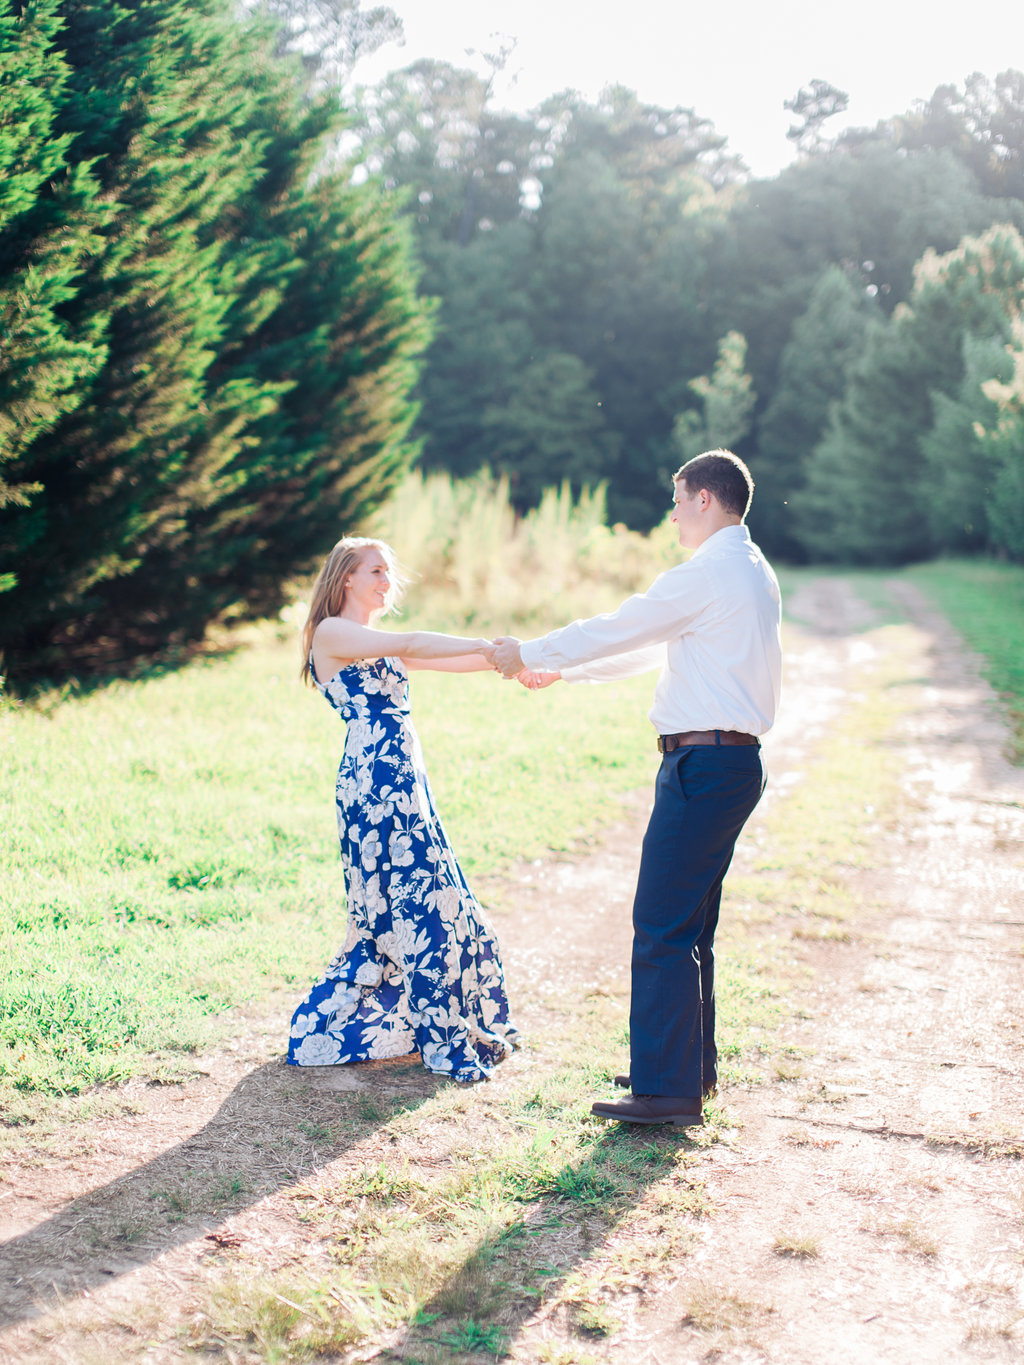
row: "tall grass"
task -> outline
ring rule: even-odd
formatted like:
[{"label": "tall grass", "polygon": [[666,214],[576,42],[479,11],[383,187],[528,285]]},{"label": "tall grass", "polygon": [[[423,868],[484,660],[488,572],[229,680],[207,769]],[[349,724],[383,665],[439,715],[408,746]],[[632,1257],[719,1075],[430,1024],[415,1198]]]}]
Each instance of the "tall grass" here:
[{"label": "tall grass", "polygon": [[[414,575],[403,616],[416,622],[458,624],[482,630],[544,630],[552,625],[613,608],[624,596],[648,585],[658,573],[679,561],[680,553],[673,530],[666,521],[646,537],[621,525],[607,526],[604,488],[585,490],[575,499],[568,484],[547,490],[538,508],[517,519],[510,503],[508,482],[483,473],[461,482],[441,474],[408,476],[385,508],[371,521],[370,532],[387,540]],[[666,512],[672,503],[666,488]]]}]

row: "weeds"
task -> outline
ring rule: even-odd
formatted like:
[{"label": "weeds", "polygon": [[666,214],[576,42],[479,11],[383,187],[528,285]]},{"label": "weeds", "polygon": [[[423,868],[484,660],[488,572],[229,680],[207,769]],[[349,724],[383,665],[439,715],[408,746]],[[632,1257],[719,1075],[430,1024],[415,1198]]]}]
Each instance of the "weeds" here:
[{"label": "weeds", "polygon": [[437,1339],[440,1343],[454,1350],[467,1353],[476,1352],[486,1353],[496,1358],[508,1355],[508,1334],[495,1324],[480,1324],[471,1318],[447,1332],[440,1334]]},{"label": "weeds", "polygon": [[813,1236],[790,1234],[779,1234],[774,1238],[773,1250],[777,1255],[799,1259],[814,1259],[820,1254],[820,1239]]},{"label": "weeds", "polygon": [[705,1284],[694,1291],[689,1297],[682,1321],[684,1325],[694,1327],[703,1332],[718,1332],[731,1334],[744,1329],[760,1321],[774,1310],[771,1306],[725,1290],[715,1285]]},{"label": "weeds", "polygon": [[865,1229],[877,1235],[895,1237],[902,1243],[902,1249],[909,1253],[927,1258],[937,1256],[940,1247],[935,1239],[923,1230],[918,1223],[909,1218],[899,1220],[882,1221]]}]

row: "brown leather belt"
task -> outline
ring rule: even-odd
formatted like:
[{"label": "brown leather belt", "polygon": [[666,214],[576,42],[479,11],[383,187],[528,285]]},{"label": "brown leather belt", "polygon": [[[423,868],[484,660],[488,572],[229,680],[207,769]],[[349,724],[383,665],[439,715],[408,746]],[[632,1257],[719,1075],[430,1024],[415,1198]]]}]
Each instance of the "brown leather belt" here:
[{"label": "brown leather belt", "polygon": [[659,735],[657,743],[660,752],[669,753],[678,748],[690,746],[742,746],[759,745],[759,738],[747,733],[724,730],[711,730],[707,731],[693,731],[667,735]]}]

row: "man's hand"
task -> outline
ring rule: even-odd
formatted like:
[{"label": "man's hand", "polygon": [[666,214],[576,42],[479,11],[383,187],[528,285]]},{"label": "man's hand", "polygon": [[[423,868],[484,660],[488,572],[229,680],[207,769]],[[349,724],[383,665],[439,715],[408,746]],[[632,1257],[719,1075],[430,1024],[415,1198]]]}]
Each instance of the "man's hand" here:
[{"label": "man's hand", "polygon": [[555,671],[551,672],[525,669],[517,675],[516,680],[522,685],[530,690],[538,690],[550,686],[561,678],[560,672]]},{"label": "man's hand", "polygon": [[507,679],[513,679],[524,670],[524,666],[520,653],[520,640],[515,637],[496,637],[494,641],[494,667]]}]

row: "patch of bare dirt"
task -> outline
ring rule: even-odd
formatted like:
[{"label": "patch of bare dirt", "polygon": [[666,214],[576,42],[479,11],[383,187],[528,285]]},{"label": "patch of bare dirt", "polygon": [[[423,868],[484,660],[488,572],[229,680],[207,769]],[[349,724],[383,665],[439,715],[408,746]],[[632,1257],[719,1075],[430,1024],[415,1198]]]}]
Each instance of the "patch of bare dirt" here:
[{"label": "patch of bare dirt", "polygon": [[[791,954],[807,972],[786,1037],[806,1054],[789,1078],[723,1091],[736,1130],[701,1153],[695,1170],[716,1210],[657,1291],[641,1281],[615,1304],[624,1329],[566,1357],[564,1323],[540,1313],[511,1344],[513,1360],[595,1359],[661,1365],[713,1359],[722,1362],[1018,1361],[1024,1320],[1024,954],[1024,774],[1001,757],[1006,738],[995,701],[946,624],[904,586],[904,603],[930,649],[912,706],[891,743],[900,746],[906,795],[900,828],[879,836],[876,866],[863,876],[863,910],[848,942],[792,941]],[[134,1113],[75,1129],[5,1165],[0,1186],[0,1359],[8,1362],[178,1359],[167,1337],[227,1258],[271,1271],[322,1255],[295,1222],[294,1190],[345,1166],[346,1142],[336,1125],[325,1149],[334,1098],[360,1096],[363,1124],[352,1126],[350,1146],[364,1165],[385,1157],[389,1138],[373,1121],[381,1095],[420,1104],[438,1085],[410,1060],[342,1070],[297,1071],[280,1064],[290,1000],[280,999],[240,1023],[234,1046],[203,1058],[204,1075],[182,1086],[129,1088]],[[559,999],[628,994],[629,910],[647,799],[638,796],[631,817],[589,856],[526,864],[479,887],[494,907],[518,1018],[533,1044],[474,1094],[483,1105],[545,1063],[545,1033],[558,1021]],[[790,605],[801,626],[790,635],[784,710],[767,746],[771,786],[749,832],[793,784],[847,700],[847,676],[863,654],[871,613],[843,583],[823,578]],[[115,1313],[136,1327],[119,1335],[107,1326]]]}]

